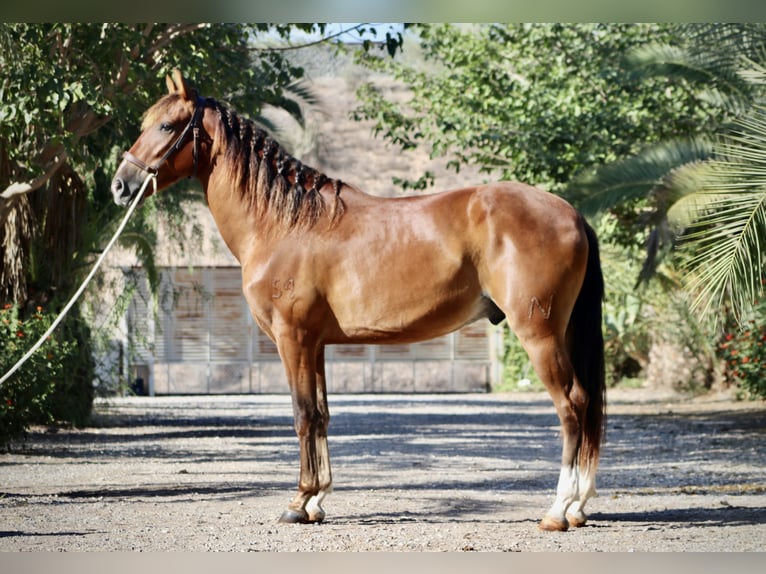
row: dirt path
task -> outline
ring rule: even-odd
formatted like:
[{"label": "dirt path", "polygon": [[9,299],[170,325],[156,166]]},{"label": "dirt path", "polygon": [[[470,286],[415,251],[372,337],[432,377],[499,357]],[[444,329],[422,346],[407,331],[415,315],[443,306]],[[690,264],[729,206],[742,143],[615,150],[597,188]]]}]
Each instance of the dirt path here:
[{"label": "dirt path", "polygon": [[523,551],[527,550],[620,551],[764,550],[766,544],[766,407],[763,403],[737,403],[724,396],[690,400],[638,390],[611,392],[607,440],[598,481],[600,497],[590,502],[591,520],[586,527],[563,533],[540,533],[535,525],[553,498],[560,451],[557,420],[547,395],[528,393],[500,395],[331,396],[330,442],[336,491],[326,500],[327,520],[323,525],[282,525],[275,522],[291,496],[297,477],[297,448],[288,396],[259,396],[115,399],[98,405],[97,428],[50,433],[40,428],[14,454],[0,455],[0,550],[218,550],[229,551],[378,550]]}]

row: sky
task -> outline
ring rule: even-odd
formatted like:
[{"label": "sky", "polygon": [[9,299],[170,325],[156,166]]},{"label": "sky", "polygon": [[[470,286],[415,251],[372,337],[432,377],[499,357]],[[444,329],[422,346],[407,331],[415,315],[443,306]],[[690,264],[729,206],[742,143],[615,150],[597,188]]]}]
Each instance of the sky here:
[{"label": "sky", "polygon": [[[368,23],[364,25],[368,32],[364,36],[360,36],[359,32],[354,28],[361,23],[328,23],[323,35],[316,33],[311,35],[300,32],[294,32],[293,42],[310,41],[318,40],[324,37],[339,34],[339,39],[344,42],[357,43],[366,38],[375,41],[384,41],[388,32],[395,34],[403,31],[403,25],[400,23]],[[369,32],[372,29],[376,30],[374,35]]]}]

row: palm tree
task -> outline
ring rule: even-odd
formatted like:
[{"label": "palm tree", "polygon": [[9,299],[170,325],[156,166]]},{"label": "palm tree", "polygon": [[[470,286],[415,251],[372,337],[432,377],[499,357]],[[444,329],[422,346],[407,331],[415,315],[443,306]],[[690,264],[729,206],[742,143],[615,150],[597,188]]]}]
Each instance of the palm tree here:
[{"label": "palm tree", "polygon": [[699,99],[715,103],[721,111],[714,133],[698,133],[650,146],[637,155],[607,165],[571,184],[570,194],[581,198],[577,206],[589,213],[618,209],[627,202],[641,207],[638,223],[648,228],[647,253],[640,280],[646,280],[655,272],[660,261],[671,253],[686,275],[684,284],[692,294],[695,306],[705,311],[719,311],[724,304],[730,304],[736,316],[741,315],[760,292],[763,272],[761,249],[766,231],[766,113],[762,107],[766,93],[766,25],[760,24],[682,25],[678,36],[684,40],[680,45],[647,46],[635,52],[628,64],[633,74],[664,74],[697,90]]},{"label": "palm tree", "polygon": [[[734,131],[723,136],[716,146],[714,159],[689,171],[690,179],[698,183],[692,196],[694,200],[680,215],[686,222],[686,232],[681,238],[682,265],[690,272],[686,284],[695,297],[694,304],[706,311],[718,310],[729,303],[736,318],[744,315],[756,300],[763,297],[764,251],[766,244],[766,108],[761,104],[754,104],[753,108],[737,122]],[[766,84],[766,70],[759,67],[760,78],[756,81]]]}]

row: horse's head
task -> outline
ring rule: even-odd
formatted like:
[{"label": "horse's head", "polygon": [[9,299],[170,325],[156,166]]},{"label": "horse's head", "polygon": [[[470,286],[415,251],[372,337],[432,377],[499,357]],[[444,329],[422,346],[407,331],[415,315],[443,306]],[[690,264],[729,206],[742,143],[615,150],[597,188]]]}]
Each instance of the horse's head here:
[{"label": "horse's head", "polygon": [[[146,177],[152,174],[156,175],[156,189],[162,189],[185,177],[196,176],[199,157],[203,144],[209,141],[202,127],[205,103],[183,77],[180,71],[175,70],[172,79],[169,75],[166,80],[169,93],[152,106],[145,114],[142,124],[142,132],[129,151],[125,152],[111,184],[111,188],[115,202],[119,205],[127,205],[135,197]],[[147,189],[146,196],[152,193]]]}]

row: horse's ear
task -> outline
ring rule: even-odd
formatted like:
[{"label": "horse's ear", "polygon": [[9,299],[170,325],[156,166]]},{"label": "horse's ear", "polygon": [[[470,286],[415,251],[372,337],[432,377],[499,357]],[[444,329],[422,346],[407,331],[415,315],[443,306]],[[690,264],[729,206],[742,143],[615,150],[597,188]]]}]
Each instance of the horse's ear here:
[{"label": "horse's ear", "polygon": [[166,84],[168,91],[169,94],[173,94],[177,91],[176,86],[173,80],[170,75],[166,75]]},{"label": "horse's ear", "polygon": [[171,76],[166,76],[166,85],[170,94],[177,93],[184,99],[196,99],[196,90],[192,87],[190,83],[186,81],[179,69],[174,69]]},{"label": "horse's ear", "polygon": [[173,71],[173,80],[175,84],[177,92],[185,99],[187,99],[187,84],[180,70],[176,68]]}]

